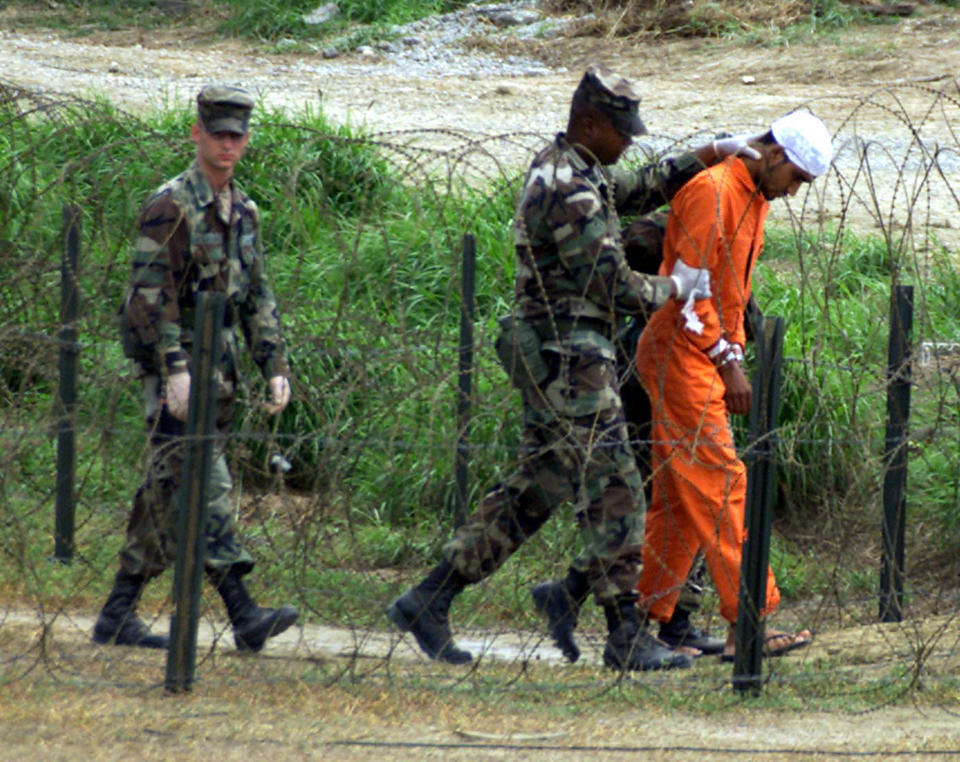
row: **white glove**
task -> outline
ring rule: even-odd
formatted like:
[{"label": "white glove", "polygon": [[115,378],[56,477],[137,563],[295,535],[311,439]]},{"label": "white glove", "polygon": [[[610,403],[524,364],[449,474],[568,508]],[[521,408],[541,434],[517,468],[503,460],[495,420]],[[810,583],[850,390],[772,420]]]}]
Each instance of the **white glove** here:
[{"label": "white glove", "polygon": [[709,298],[712,294],[710,287],[710,272],[706,269],[693,268],[685,264],[682,260],[678,258],[670,276],[676,286],[677,291],[675,298],[681,301]]},{"label": "white glove", "polygon": [[761,154],[749,145],[752,142],[756,142],[766,133],[749,134],[741,134],[719,139],[713,141],[712,146],[719,160],[732,155],[737,155],[752,159],[757,159],[761,158]]},{"label": "white glove", "polygon": [[166,379],[165,401],[169,414],[177,420],[186,421],[189,403],[191,379],[189,372],[177,372]]},{"label": "white glove", "polygon": [[265,404],[265,408],[268,413],[272,415],[280,412],[286,407],[290,400],[291,396],[291,388],[288,380],[285,376],[277,375],[270,378],[268,382],[271,400]]}]

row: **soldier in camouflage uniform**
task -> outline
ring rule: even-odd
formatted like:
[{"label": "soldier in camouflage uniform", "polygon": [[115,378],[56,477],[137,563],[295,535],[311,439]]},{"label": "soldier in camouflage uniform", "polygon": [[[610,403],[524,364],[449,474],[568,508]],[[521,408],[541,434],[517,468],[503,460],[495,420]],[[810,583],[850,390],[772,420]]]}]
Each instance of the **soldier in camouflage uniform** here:
[{"label": "soldier in camouflage uniform", "polygon": [[[645,502],[650,498],[650,436],[651,414],[649,398],[636,376],[635,347],[649,315],[643,313],[635,315],[619,327],[615,337],[616,363],[621,383],[620,390],[629,437],[644,487]],[[574,635],[580,608],[589,593],[588,581],[576,560],[565,578],[536,585],[532,591],[535,607],[547,617],[551,633],[558,647],[569,661],[576,662],[581,654]],[[702,605],[705,564],[701,554],[693,565],[670,620],[660,624],[659,639],[670,648],[679,648],[694,655],[721,653],[726,641],[711,635],[691,622],[690,618]],[[636,272],[654,275],[658,273],[662,259],[667,213],[659,210],[640,215],[622,231],[625,258],[629,267]],[[712,142],[674,160],[678,179],[689,180],[688,168],[708,166],[730,155],[756,155],[749,143],[760,136],[742,134],[719,137]],[[626,215],[650,208],[628,197],[617,209]]]},{"label": "soldier in camouflage uniform", "polygon": [[[114,585],[95,625],[93,641],[164,649],[169,638],[151,633],[136,613],[136,604],[145,584],[169,567],[176,554],[174,497],[181,484],[185,450],[183,436],[190,390],[190,356],[198,295],[203,291],[225,293],[228,299],[223,335],[224,353],[215,378],[218,390],[217,431],[225,435],[232,427],[238,378],[237,364],[238,342],[233,328],[238,325],[271,391],[267,411],[277,414],[291,398],[287,367],[275,300],[267,281],[259,237],[259,214],[256,205],[232,180],[234,167],[244,153],[250,137],[248,123],[254,101],[244,89],[209,85],[197,97],[198,117],[190,132],[197,147],[196,160],[187,170],[159,188],[146,203],[139,218],[139,234],[133,256],[131,276],[121,310],[125,353],[133,358],[143,386],[150,447],[146,477],[135,496]],[[207,485],[208,515],[204,531],[206,543],[205,570],[226,604],[238,649],[260,651],[266,639],[292,626],[299,612],[288,605],[277,609],[256,606],[241,579],[253,569],[254,561],[235,539],[236,525],[231,499],[232,484],[220,438]]]},{"label": "soldier in camouflage uniform", "polygon": [[[643,484],[645,504],[650,501],[650,443],[651,413],[649,399],[636,375],[635,347],[648,317],[644,314],[632,317],[615,337],[616,365],[620,383],[620,392],[629,439]],[[574,635],[580,609],[589,592],[587,577],[580,572],[575,561],[565,579],[557,579],[536,585],[532,591],[535,607],[547,617],[551,634],[557,646],[570,662],[577,662],[581,653]],[[693,655],[721,653],[725,644],[725,639],[715,637],[690,622],[690,616],[701,608],[704,588],[705,564],[700,553],[681,592],[671,620],[660,624],[658,638],[669,648],[682,648]],[[622,231],[625,258],[629,267],[636,272],[657,275],[660,266],[667,212],[657,211],[639,217]]]},{"label": "soldier in camouflage uniform", "polygon": [[636,172],[609,171],[633,137],[646,131],[638,115],[639,94],[630,83],[602,67],[589,67],[573,96],[568,129],[535,157],[527,175],[515,218],[517,264],[514,317],[499,344],[529,344],[531,337],[538,347],[510,369],[523,397],[523,457],[513,473],[484,497],[480,506],[444,547],[442,561],[417,585],[392,603],[387,614],[401,630],[412,632],[427,656],[451,663],[468,663],[473,657],[453,644],[448,621],[449,604],[465,587],[490,575],[565,502],[573,499],[585,549],[571,567],[606,613],[609,635],[602,658],[611,668],[638,670],[690,666],[690,657],[664,649],[640,627],[634,593],[644,531],[642,483],[628,440],[615,363],[614,336],[622,319],[654,310],[672,297],[683,299],[704,289],[703,272],[687,267],[669,277],[643,276],[629,269],[624,259],[617,208],[648,210],[662,205],[701,165],[695,157],[661,162]]}]

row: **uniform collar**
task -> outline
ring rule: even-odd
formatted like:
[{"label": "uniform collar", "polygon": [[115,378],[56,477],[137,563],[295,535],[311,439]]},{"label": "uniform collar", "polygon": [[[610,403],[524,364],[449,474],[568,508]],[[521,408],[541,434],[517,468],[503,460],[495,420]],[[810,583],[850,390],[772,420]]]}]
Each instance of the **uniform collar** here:
[{"label": "uniform collar", "polygon": [[608,180],[607,168],[598,163],[594,164],[589,163],[580,155],[569,141],[564,132],[559,132],[556,137],[554,144],[556,148],[564,153],[574,170],[584,175],[593,176],[595,182],[599,184],[605,184]]},{"label": "uniform collar", "polygon": [[206,208],[214,204],[217,216],[226,224],[230,224],[232,211],[233,181],[230,181],[221,193],[229,193],[229,199],[226,203],[226,209],[222,203],[218,203],[219,195],[212,187],[195,159],[187,172],[194,194],[197,208]]},{"label": "uniform collar", "polygon": [[215,198],[215,194],[213,189],[200,168],[197,161],[195,159],[186,173],[197,203],[197,207],[204,208],[214,203]]}]

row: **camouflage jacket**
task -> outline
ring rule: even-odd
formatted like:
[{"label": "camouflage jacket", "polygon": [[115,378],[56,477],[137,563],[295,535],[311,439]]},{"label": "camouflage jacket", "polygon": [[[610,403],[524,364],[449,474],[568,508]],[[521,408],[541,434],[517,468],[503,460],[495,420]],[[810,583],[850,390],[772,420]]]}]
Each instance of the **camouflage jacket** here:
[{"label": "camouflage jacket", "polygon": [[186,171],[164,184],[147,200],[139,219],[139,233],[133,255],[131,276],[124,298],[125,315],[138,342],[152,350],[152,368],[140,368],[140,373],[166,375],[187,367],[192,344],[197,296],[202,291],[223,292],[228,296],[224,333],[224,355],[217,381],[221,396],[232,396],[237,379],[237,339],[232,327],[239,324],[254,359],[265,378],[288,372],[275,299],[267,281],[259,237],[259,213],[255,203],[233,182],[220,202],[195,161]]},{"label": "camouflage jacket", "polygon": [[631,271],[625,260],[618,212],[646,213],[668,202],[674,193],[703,167],[692,153],[632,170],[588,165],[561,133],[535,157],[527,174],[517,207],[514,225],[517,262],[515,292],[517,316],[539,324],[551,316],[562,323],[605,324],[603,332],[610,335],[615,331],[622,316],[649,313],[670,298],[670,279]]}]

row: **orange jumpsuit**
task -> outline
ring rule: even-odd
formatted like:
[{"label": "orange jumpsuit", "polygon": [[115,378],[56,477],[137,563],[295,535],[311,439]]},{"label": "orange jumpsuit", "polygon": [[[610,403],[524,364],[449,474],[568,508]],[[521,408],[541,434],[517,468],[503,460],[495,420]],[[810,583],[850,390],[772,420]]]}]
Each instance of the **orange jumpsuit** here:
[{"label": "orange jumpsuit", "polygon": [[[769,204],[757,189],[743,161],[734,157],[698,173],[673,198],[667,226],[660,274],[670,274],[678,257],[691,267],[710,269],[712,297],[687,306],[674,299],[653,314],[640,338],[637,349],[638,374],[651,399],[653,488],[651,505],[647,513],[642,573],[638,586],[643,605],[653,620],[668,621],[697,551],[702,548],[720,599],[720,614],[731,623],[736,620],[745,517],[746,470],[735,449],[724,397],[724,385],[716,368],[732,344],[744,347],[744,309],[750,294],[752,269],[763,248],[763,228]],[[769,569],[765,613],[771,613],[781,597]]]}]

